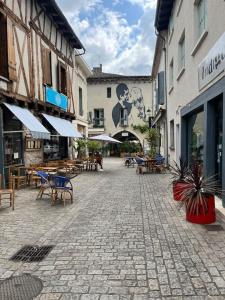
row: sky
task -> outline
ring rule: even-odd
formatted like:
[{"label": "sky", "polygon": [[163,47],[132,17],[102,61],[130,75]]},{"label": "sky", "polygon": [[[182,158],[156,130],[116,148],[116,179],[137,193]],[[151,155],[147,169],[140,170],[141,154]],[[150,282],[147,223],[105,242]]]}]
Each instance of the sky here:
[{"label": "sky", "polygon": [[103,64],[103,72],[113,73],[125,75],[150,75],[154,52],[155,42],[155,36],[154,23],[156,4],[157,0],[57,0],[58,5],[62,10],[77,35],[86,49],[86,53],[84,57],[91,69],[100,65],[98,64]]}]

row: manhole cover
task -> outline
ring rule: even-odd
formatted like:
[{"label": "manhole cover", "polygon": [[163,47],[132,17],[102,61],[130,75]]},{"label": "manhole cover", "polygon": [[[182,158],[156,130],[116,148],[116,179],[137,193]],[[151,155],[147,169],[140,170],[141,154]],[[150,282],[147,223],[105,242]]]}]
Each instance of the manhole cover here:
[{"label": "manhole cover", "polygon": [[7,279],[2,282],[0,282],[0,300],[30,300],[39,295],[43,287],[42,281],[38,278],[29,274],[23,274],[23,275],[12,277]]},{"label": "manhole cover", "polygon": [[10,260],[17,261],[32,262],[36,262],[41,261],[47,256],[54,246],[41,246],[41,247],[33,245],[27,245],[21,248],[21,249],[10,258]]},{"label": "manhole cover", "polygon": [[224,229],[221,225],[215,224],[217,225],[213,225],[207,224],[209,225],[204,225],[205,228],[209,231],[224,231]]}]

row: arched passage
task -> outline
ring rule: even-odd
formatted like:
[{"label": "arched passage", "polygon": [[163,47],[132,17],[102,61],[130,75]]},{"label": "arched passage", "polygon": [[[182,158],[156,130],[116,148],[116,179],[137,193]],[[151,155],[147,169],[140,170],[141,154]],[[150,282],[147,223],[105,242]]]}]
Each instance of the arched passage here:
[{"label": "arched passage", "polygon": [[113,156],[121,156],[122,153],[135,153],[141,151],[142,151],[142,145],[140,139],[133,133],[129,131],[120,131],[113,135],[113,139],[114,138],[120,141],[123,144],[111,144],[110,149],[110,155]]}]

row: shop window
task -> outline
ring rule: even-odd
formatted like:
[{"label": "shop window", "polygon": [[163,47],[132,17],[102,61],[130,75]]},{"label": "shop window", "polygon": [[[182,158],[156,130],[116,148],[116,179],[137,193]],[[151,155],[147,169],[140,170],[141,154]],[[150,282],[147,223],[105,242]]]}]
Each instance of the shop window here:
[{"label": "shop window", "polygon": [[63,63],[59,61],[58,64],[58,88],[59,92],[65,95],[67,95],[67,74],[66,67]]},{"label": "shop window", "polygon": [[79,88],[79,115],[82,116],[83,116],[83,97],[82,88]]},{"label": "shop window", "polygon": [[15,165],[19,165],[23,164],[23,135],[22,133],[23,129],[22,124],[11,112],[4,108],[3,113],[3,121],[4,149],[4,164],[7,168],[7,166]]},{"label": "shop window", "polygon": [[52,86],[52,63],[51,50],[46,48],[42,47],[42,65],[43,79],[43,83],[49,86]]},{"label": "shop window", "polygon": [[199,163],[203,163],[204,140],[204,112],[202,111],[195,114],[188,118],[188,153],[189,163],[191,164],[196,162]]},{"label": "shop window", "polygon": [[107,98],[111,98],[111,87],[107,87]]},{"label": "shop window", "polygon": [[171,120],[170,123],[170,148],[173,149],[174,149],[174,120]]},{"label": "shop window", "polygon": [[94,109],[94,115],[93,126],[96,127],[104,127],[104,109]]}]

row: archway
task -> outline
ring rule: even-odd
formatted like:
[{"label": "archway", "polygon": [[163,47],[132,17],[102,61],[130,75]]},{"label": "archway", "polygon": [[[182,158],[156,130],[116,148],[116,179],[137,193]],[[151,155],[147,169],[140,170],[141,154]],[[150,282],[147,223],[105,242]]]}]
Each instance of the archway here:
[{"label": "archway", "polygon": [[120,156],[125,153],[135,153],[141,151],[142,151],[142,145],[138,137],[133,133],[129,131],[120,131],[113,135],[113,137],[123,143],[121,144],[111,144],[110,147],[110,155],[113,156]]}]

